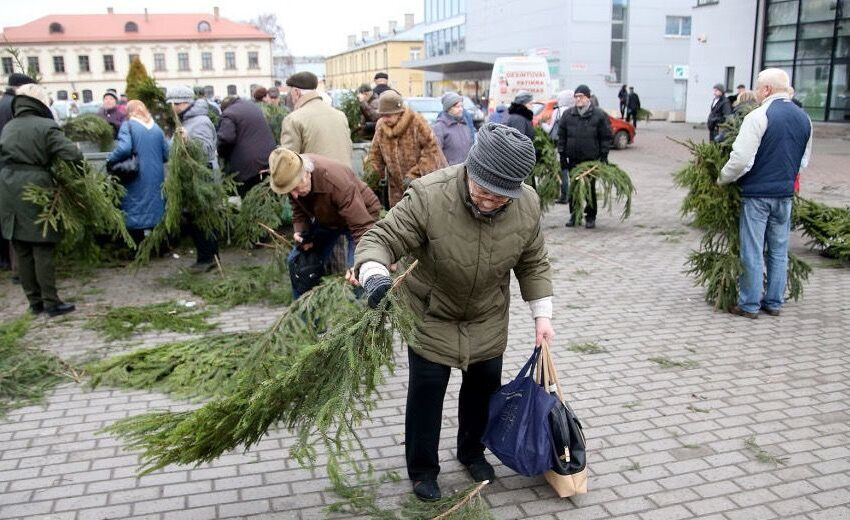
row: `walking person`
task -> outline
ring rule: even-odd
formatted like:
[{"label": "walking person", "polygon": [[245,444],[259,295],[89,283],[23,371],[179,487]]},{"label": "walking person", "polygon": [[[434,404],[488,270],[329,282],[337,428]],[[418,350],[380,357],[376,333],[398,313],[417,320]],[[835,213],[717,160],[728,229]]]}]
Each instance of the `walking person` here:
[{"label": "walking person", "polygon": [[27,186],[33,185],[50,188],[54,185],[50,167],[56,159],[80,163],[84,158],[76,145],[66,137],[55,121],[49,108],[49,97],[42,86],[33,83],[19,86],[12,101],[13,119],[6,124],[0,136],[0,159],[3,165],[0,175],[0,232],[5,239],[11,241],[16,257],[18,273],[32,314],[46,312],[51,318],[74,311],[76,306],[61,301],[56,290],[54,256],[55,248],[61,237],[59,232],[50,227],[44,227],[37,223],[41,209],[32,202],[24,201],[22,195]]},{"label": "walking person", "polygon": [[636,130],[638,117],[641,107],[640,99],[637,93],[634,92],[634,87],[629,87],[629,91],[627,97],[627,115],[626,120],[631,121]]},{"label": "walking person", "polygon": [[618,92],[619,108],[621,116],[621,119],[625,119],[627,104],[628,96],[627,85],[623,84]]},{"label": "walking person", "polygon": [[252,187],[260,183],[262,172],[268,171],[268,157],[276,145],[270,129],[260,108],[253,102],[234,96],[223,99],[221,119],[217,133],[217,154],[227,161],[227,172],[234,175],[241,184],[237,188],[238,194],[243,198]]},{"label": "walking person", "polygon": [[[557,105],[550,118],[549,121],[541,123],[541,127],[545,130],[552,141],[558,144],[559,126],[560,120],[564,113],[571,108],[575,104],[574,91],[570,89],[559,92],[557,99]],[[568,204],[569,170],[562,167],[561,172],[561,195],[556,201],[557,204]]]},{"label": "walking person", "polygon": [[[596,160],[606,162],[613,141],[613,137],[610,120],[604,110],[591,106],[591,93],[589,88],[583,84],[576,87],[574,95],[575,105],[561,116],[559,126],[559,140],[558,147],[562,169],[568,170],[583,162]],[[586,228],[591,229],[595,228],[597,212],[596,180],[591,178],[589,198],[585,207]],[[570,199],[570,217],[565,227],[575,227],[576,215]]]},{"label": "walking person", "polygon": [[533,141],[534,137],[534,130],[532,122],[533,118],[532,104],[533,98],[531,94],[527,91],[520,91],[515,97],[508,109],[508,116],[502,124],[516,129],[528,137]]},{"label": "walking person", "polygon": [[379,113],[381,117],[378,123],[369,156],[370,164],[388,184],[390,208],[400,201],[404,192],[413,180],[445,167],[447,163],[434,134],[427,122],[421,115],[405,106],[401,97],[395,90],[387,90],[379,97]]},{"label": "walking person", "polygon": [[[166,100],[171,106],[174,113],[180,120],[182,130],[177,134],[177,138],[193,140],[201,145],[206,155],[208,167],[215,172],[219,171],[217,148],[217,134],[214,126],[209,117],[209,103],[203,98],[195,99],[190,87],[186,86],[168,88]],[[216,259],[219,255],[219,247],[217,239],[214,233],[206,234],[195,224],[191,215],[184,212],[183,218],[186,229],[193,241],[196,253],[196,262],[187,269],[192,273],[199,273],[211,270],[216,267]]]},{"label": "walking person", "polygon": [[440,469],[438,453],[444,398],[452,367],[462,370],[456,455],[475,481],[494,480],[495,472],[485,457],[481,439],[487,423],[489,398],[501,385],[502,357],[507,345],[511,271],[515,274],[524,300],[529,303],[535,325],[535,344],[553,340],[551,270],[541,229],[539,200],[534,190],[523,182],[535,165],[534,144],[518,130],[489,122],[480,129],[466,163],[451,166],[414,181],[402,201],[362,237],[355,254],[355,269],[348,279],[365,287],[369,304],[375,308],[391,287],[388,266],[407,257],[420,262],[399,287],[410,301],[410,309],[416,316],[417,341],[407,349],[410,367],[405,423],[405,454],[408,474],[416,497],[428,501],[440,499],[441,493],[437,480]]},{"label": "walking person", "polygon": [[448,92],[441,97],[443,109],[432,126],[438,144],[449,166],[465,162],[473,141],[470,135],[468,124],[464,115],[463,100],[461,96],[454,92]]},{"label": "walking person", "polygon": [[724,95],[725,86],[719,83],[714,85],[713,90],[714,97],[711,106],[709,115],[707,120],[707,124],[709,132],[709,141],[714,142],[719,130],[719,125],[725,121],[727,117],[731,115],[732,111],[728,98]]},{"label": "walking person", "polygon": [[740,221],[740,258],[743,268],[739,281],[739,303],[729,311],[736,315],[757,320],[760,309],[772,316],[778,316],[783,305],[786,286],[792,200],[797,174],[808,165],[812,146],[812,124],[805,112],[791,102],[789,77],[783,69],[769,68],[760,72],[757,78],[755,93],[759,106],[745,117],[733,146],[733,150],[718,179],[719,184],[737,183],[741,190],[742,202]]},{"label": "walking person", "polygon": [[165,177],[165,167],[169,154],[169,146],[162,130],[154,121],[146,106],[140,100],[130,100],[127,105],[129,119],[122,124],[119,133],[116,148],[107,156],[107,168],[116,163],[135,157],[137,162],[138,174],[135,179],[125,184],[126,193],[120,205],[125,217],[125,225],[136,243],[141,242],[149,231],[162,220],[165,210],[165,203],[162,192],[162,187]]}]

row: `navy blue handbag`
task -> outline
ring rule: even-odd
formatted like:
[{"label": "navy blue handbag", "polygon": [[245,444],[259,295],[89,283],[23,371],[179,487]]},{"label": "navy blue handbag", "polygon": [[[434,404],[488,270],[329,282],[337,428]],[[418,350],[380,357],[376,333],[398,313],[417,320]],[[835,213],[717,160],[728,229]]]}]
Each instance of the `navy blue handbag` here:
[{"label": "navy blue handbag", "polygon": [[538,383],[534,381],[534,369],[540,358],[542,349],[538,347],[513,381],[503,386],[491,398],[489,405],[489,419],[482,441],[498,459],[508,467],[520,474],[527,476],[541,475],[552,467],[552,437],[549,417],[551,410],[559,404],[558,398],[550,394]]}]

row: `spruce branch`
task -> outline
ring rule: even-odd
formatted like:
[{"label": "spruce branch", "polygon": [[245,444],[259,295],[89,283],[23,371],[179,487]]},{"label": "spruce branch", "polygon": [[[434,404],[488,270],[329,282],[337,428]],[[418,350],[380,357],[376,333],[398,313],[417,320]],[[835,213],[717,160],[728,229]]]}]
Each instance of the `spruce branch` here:
[{"label": "spruce branch", "polygon": [[569,191],[572,211],[576,218],[576,223],[580,224],[583,219],[584,209],[592,195],[593,186],[591,181],[595,179],[602,189],[601,202],[602,207],[606,207],[612,213],[614,200],[623,204],[623,210],[620,216],[621,221],[630,217],[632,197],[636,190],[628,174],[613,163],[604,163],[600,161],[587,161],[577,165],[570,170],[570,180]]}]

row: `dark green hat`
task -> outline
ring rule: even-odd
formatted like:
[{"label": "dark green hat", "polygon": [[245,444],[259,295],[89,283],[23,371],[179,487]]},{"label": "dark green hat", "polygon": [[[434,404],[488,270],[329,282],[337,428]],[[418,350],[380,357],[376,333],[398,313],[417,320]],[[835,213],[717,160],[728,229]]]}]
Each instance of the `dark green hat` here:
[{"label": "dark green hat", "polygon": [[318,86],[318,79],[316,75],[307,71],[302,71],[288,77],[285,84],[288,86],[305,90],[315,90]]}]

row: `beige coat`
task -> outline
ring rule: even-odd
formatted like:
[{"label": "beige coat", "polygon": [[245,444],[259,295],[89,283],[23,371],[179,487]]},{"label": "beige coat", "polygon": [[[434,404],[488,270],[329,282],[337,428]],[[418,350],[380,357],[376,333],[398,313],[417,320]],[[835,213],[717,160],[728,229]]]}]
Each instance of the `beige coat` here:
[{"label": "beige coat", "polygon": [[281,146],[300,154],[309,153],[323,156],[342,163],[350,168],[352,167],[352,144],[347,120],[344,114],[325,103],[317,92],[305,94],[295,105],[295,110],[284,119],[281,134]]}]

